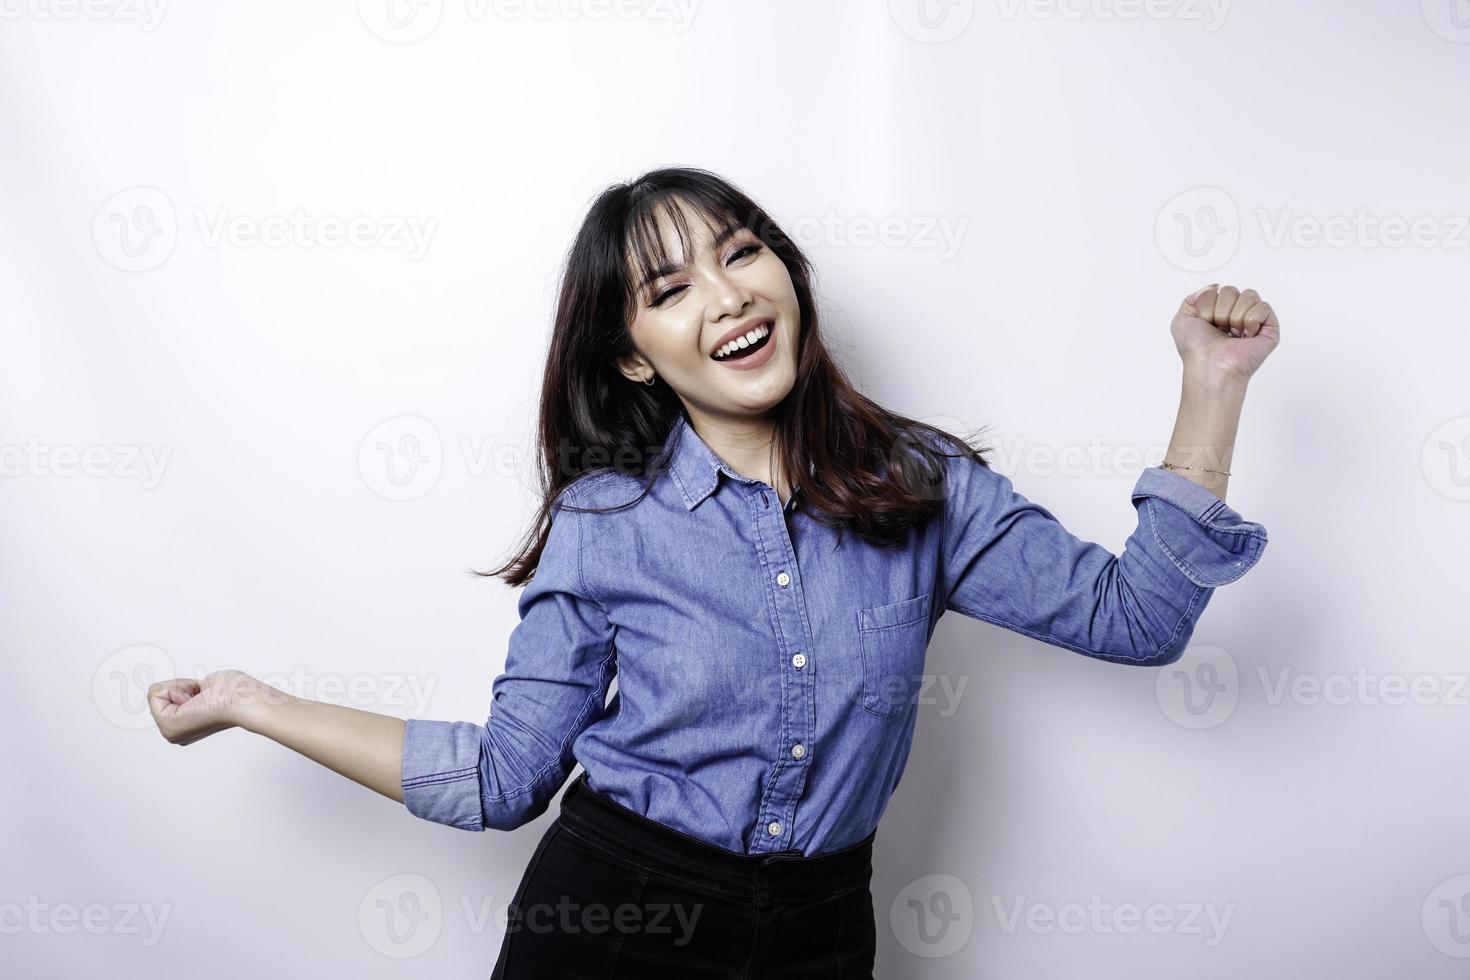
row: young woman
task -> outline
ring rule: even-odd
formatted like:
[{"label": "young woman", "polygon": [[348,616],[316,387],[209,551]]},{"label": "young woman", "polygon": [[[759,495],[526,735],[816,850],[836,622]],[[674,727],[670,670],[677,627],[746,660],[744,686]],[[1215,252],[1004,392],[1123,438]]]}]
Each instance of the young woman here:
[{"label": "young woman", "polygon": [[966,440],[884,409],[854,390],[823,344],[807,259],[770,216],[733,185],[703,170],[659,169],[599,196],[571,247],[541,389],[542,505],[517,557],[491,574],[525,587],[486,723],[408,720],[294,698],[233,670],[152,684],[149,702],[163,736],[180,745],[235,725],[264,735],[398,801],[416,816],[464,830],[513,829],[543,814],[578,762],[586,771],[568,787],[513,899],[494,978],[870,977],[877,939],[869,883],[875,830],[908,760],[928,640],[947,609],[1095,658],[1150,667],[1178,659],[1214,589],[1238,578],[1261,556],[1267,532],[1224,504],[1229,465],[1247,381],[1280,340],[1276,314],[1254,291],[1208,286],[1182,302],[1171,328],[1183,365],[1182,398],[1163,466],[1144,469],[1131,492],[1139,523],[1120,556],[1069,534],[1046,509],[1023,498]]}]

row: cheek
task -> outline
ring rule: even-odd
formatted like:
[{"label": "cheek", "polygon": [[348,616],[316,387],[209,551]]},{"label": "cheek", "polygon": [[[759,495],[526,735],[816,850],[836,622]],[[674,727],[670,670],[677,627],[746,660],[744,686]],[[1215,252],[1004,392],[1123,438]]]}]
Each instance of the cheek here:
[{"label": "cheek", "polygon": [[762,270],[762,289],[773,298],[782,298],[795,301],[795,291],[794,284],[786,267],[778,258],[772,255]]},{"label": "cheek", "polygon": [[659,363],[671,363],[699,356],[701,333],[699,323],[688,314],[672,311],[664,314],[640,317],[640,326],[632,333],[638,348],[649,359]]}]

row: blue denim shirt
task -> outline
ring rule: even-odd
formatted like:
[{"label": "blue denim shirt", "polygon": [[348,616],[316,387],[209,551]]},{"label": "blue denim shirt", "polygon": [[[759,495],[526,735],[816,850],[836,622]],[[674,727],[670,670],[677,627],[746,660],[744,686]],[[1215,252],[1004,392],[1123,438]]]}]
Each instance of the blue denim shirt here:
[{"label": "blue denim shirt", "polygon": [[513,829],[542,814],[578,762],[586,769],[590,787],[654,821],[735,853],[827,852],[859,842],[875,829],[905,768],[911,745],[928,642],[941,615],[949,609],[1087,656],[1134,666],[1168,665],[1180,656],[1215,588],[1235,580],[1257,562],[1268,540],[1264,526],[1246,521],[1207,489],[1161,467],[1144,469],[1131,492],[1139,523],[1119,556],[1069,533],[1048,510],[1014,491],[1010,479],[964,456],[946,460],[943,512],[895,549],[884,549],[812,520],[796,492],[784,508],[769,485],[731,471],[681,415],[668,436],[673,452],[644,500],[605,515],[577,510],[632,501],[641,487],[634,475],[608,470],[579,476],[558,498],[539,568],[520,596],[504,672],[493,681],[487,722],[407,720],[400,777],[407,809],[416,816],[465,830]]}]

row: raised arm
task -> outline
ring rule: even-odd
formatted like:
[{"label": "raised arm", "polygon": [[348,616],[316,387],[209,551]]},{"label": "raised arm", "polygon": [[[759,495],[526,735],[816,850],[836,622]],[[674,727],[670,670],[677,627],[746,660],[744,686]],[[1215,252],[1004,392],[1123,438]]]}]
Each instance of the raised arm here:
[{"label": "raised arm", "polygon": [[1170,327],[1183,363],[1180,405],[1165,460],[1179,468],[1171,470],[1225,499],[1239,420],[1249,380],[1280,340],[1280,326],[1274,310],[1254,290],[1215,285],[1208,286],[1183,301]]},{"label": "raised arm", "polygon": [[1131,495],[1139,521],[1120,556],[1068,532],[1047,509],[1016,492],[1010,479],[966,457],[949,460],[942,539],[941,594],[947,608],[1089,656],[1134,665],[1163,665],[1178,660],[1215,588],[1236,580],[1257,562],[1268,540],[1264,526],[1244,520],[1223,501],[1228,473],[1246,382],[1279,339],[1275,313],[1252,292],[1210,286],[1181,303],[1172,328],[1185,367],[1181,403],[1165,462],[1194,469],[1148,468],[1141,473]]}]

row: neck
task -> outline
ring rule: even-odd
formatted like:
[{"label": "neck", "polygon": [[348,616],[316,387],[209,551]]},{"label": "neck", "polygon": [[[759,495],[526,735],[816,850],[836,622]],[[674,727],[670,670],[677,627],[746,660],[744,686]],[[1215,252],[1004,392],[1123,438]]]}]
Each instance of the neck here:
[{"label": "neck", "polygon": [[708,415],[691,410],[689,414],[696,432],[716,455],[741,476],[765,482],[776,490],[783,505],[790,495],[790,486],[783,474],[772,472],[779,467],[774,453],[775,420],[769,415],[738,418]]}]

